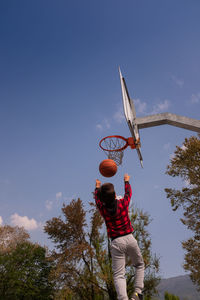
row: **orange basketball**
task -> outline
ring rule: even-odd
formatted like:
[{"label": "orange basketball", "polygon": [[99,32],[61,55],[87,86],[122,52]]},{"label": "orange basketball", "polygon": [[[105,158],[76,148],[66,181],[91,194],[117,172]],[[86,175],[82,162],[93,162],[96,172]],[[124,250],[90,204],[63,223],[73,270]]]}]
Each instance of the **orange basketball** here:
[{"label": "orange basketball", "polygon": [[114,160],[110,159],[106,159],[102,161],[99,166],[99,170],[102,176],[107,177],[111,177],[115,175],[117,171],[117,165]]}]

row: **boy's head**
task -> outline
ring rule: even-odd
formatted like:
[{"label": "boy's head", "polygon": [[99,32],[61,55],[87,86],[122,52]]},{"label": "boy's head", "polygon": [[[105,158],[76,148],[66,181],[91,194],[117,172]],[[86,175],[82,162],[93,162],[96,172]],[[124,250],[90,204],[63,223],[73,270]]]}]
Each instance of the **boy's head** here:
[{"label": "boy's head", "polygon": [[115,194],[114,185],[111,183],[106,183],[102,185],[100,189],[100,200],[106,204],[104,205],[108,205],[109,207],[109,204],[113,203],[115,199]]}]

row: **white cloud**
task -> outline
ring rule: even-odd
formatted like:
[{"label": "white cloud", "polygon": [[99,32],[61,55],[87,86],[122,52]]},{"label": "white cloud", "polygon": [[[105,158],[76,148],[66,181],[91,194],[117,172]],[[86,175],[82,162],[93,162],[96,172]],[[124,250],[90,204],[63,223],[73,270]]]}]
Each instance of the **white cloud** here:
[{"label": "white cloud", "polygon": [[114,115],[114,119],[119,123],[122,123],[125,119],[123,108],[122,106],[117,110],[119,111],[116,111]]},{"label": "white cloud", "polygon": [[184,81],[182,79],[175,77],[177,76],[172,75],[171,79],[172,77],[172,79],[175,83],[177,85],[182,88],[184,84]]},{"label": "white cloud", "polygon": [[106,119],[105,118],[104,123],[106,128],[109,129],[110,127],[110,122]]},{"label": "white cloud", "polygon": [[156,189],[156,190],[160,188],[159,185],[154,185],[154,189]]},{"label": "white cloud", "polygon": [[103,126],[101,124],[97,124],[96,127],[98,130],[103,130]]},{"label": "white cloud", "polygon": [[143,102],[139,99],[135,99],[133,100],[134,102],[136,111],[136,115],[139,114],[145,114],[146,112],[147,107],[147,103],[145,102]]},{"label": "white cloud", "polygon": [[1,216],[0,217],[0,227],[3,223],[3,220]]},{"label": "white cloud", "polygon": [[196,93],[198,94],[192,94],[191,99],[191,103],[195,104],[200,103],[200,93]]},{"label": "white cloud", "polygon": [[104,129],[109,129],[110,127],[110,122],[106,119],[104,119],[100,124],[99,122],[96,126],[96,130],[97,129],[101,131]]},{"label": "white cloud", "polygon": [[165,145],[164,143],[163,149],[167,151],[171,148],[171,144],[170,143],[166,143]]},{"label": "white cloud", "polygon": [[[136,114],[137,117],[141,115],[149,115],[156,114],[164,112],[168,112],[167,111],[170,106],[170,101],[166,99],[163,101],[154,105],[152,111],[149,110],[147,102],[143,101],[138,98],[133,100],[135,106]],[[114,113],[113,118],[116,122],[121,123],[125,121],[123,106],[124,105],[120,104],[116,112]],[[106,122],[108,123],[104,122],[107,121],[105,120],[101,123],[96,125],[96,127],[97,129],[102,131],[105,127],[110,128],[110,125],[108,121]]]},{"label": "white cloud", "polygon": [[167,111],[170,105],[170,102],[168,100],[164,100],[164,101],[159,103],[155,105],[154,104],[153,111],[152,110],[151,114],[155,114],[165,112]]},{"label": "white cloud", "polygon": [[57,194],[56,192],[56,199],[58,200],[62,198],[62,192],[58,192]]},{"label": "white cloud", "polygon": [[[153,110],[150,112],[149,112],[147,107],[147,103],[143,101],[138,98],[137,99],[133,99],[133,100],[135,107],[136,112],[136,116],[140,115],[144,115],[155,114],[165,112],[167,111],[170,105],[170,101],[168,100],[167,99],[162,102],[159,103],[153,106]],[[124,114],[122,108],[121,108],[115,113],[114,118],[119,122],[120,122],[124,120]]]},{"label": "white cloud", "polygon": [[61,192],[57,192],[53,200],[46,200],[45,202],[45,206],[48,211],[52,210],[52,209],[54,205],[58,205],[58,201],[60,204],[60,200],[64,200],[63,195],[63,193]]},{"label": "white cloud", "polygon": [[14,226],[24,227],[27,230],[34,230],[38,228],[39,226],[36,220],[32,218],[33,219],[30,219],[26,216],[20,216],[16,213],[12,215],[11,214],[10,220],[11,218],[11,224]]},{"label": "white cloud", "polygon": [[45,204],[46,208],[46,209],[50,211],[51,210],[53,205],[53,201],[49,200],[46,200]]}]

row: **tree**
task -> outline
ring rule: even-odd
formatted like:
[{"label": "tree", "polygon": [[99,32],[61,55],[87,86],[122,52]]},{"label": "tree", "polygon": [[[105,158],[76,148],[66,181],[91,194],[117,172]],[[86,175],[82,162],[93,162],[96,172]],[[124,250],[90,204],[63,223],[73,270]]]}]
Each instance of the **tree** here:
[{"label": "tree", "polygon": [[[52,253],[52,257],[56,264],[56,269],[54,272],[55,281],[58,293],[57,298],[59,299],[61,291],[65,290],[65,293],[61,299],[75,296],[83,299],[95,299],[95,294],[103,295],[104,291],[104,287],[96,281],[96,275],[99,271],[96,267],[96,262],[97,261],[103,262],[104,254],[101,248],[102,237],[100,235],[100,229],[102,225],[102,221],[99,214],[93,212],[90,220],[91,226],[90,232],[86,233],[86,213],[83,208],[82,202],[79,198],[77,201],[72,200],[68,206],[63,205],[62,211],[64,215],[64,221],[59,217],[48,220],[44,229],[56,245],[56,249]],[[94,259],[96,255],[96,261]]]},{"label": "tree", "polygon": [[15,249],[18,244],[29,240],[30,237],[23,227],[20,227],[16,226],[14,227],[7,225],[3,226],[0,226],[0,252],[7,252],[12,250]]},{"label": "tree", "polygon": [[193,232],[193,236],[186,241],[182,242],[182,247],[186,252],[184,260],[184,269],[190,271],[190,276],[193,282],[197,284],[200,290],[200,141],[199,137],[193,136],[185,140],[182,147],[177,146],[174,157],[171,159],[170,163],[167,167],[167,174],[173,177],[179,177],[185,181],[186,185],[181,190],[173,189],[166,188],[167,198],[171,199],[171,205],[173,210],[175,211],[180,208],[184,209],[183,210],[183,218],[180,219],[183,224],[189,229]]},{"label": "tree", "polygon": [[53,265],[52,261],[46,257],[46,249],[36,244],[26,241],[17,244],[15,248],[9,251],[0,252],[0,300],[20,300],[24,299],[29,300],[47,300],[52,299],[53,293],[53,288],[52,284],[49,280],[49,275]]},{"label": "tree", "polygon": [[[53,218],[46,222],[45,231],[55,244],[55,249],[51,254],[56,263],[56,268],[54,271],[55,280],[57,283],[58,299],[83,299],[87,300],[108,299],[117,299],[113,281],[111,263],[110,246],[110,242],[103,227],[104,222],[94,204],[90,203],[91,207],[90,214],[90,221],[88,226],[86,222],[86,211],[84,210],[82,201],[80,199],[76,200],[72,200],[69,205],[63,205],[62,212],[64,216],[64,221],[61,217]],[[153,257],[150,250],[151,246],[150,238],[146,228],[149,224],[149,216],[141,211],[137,210],[131,216],[132,222],[134,219],[135,235],[141,247],[144,256],[146,268],[145,289],[147,295],[151,296],[156,290],[156,286],[159,280],[157,273],[159,269],[159,261],[155,256]],[[132,293],[134,286],[134,269],[130,267],[130,261],[127,261],[127,272],[128,294]],[[60,296],[62,290],[65,290],[62,297]]]},{"label": "tree", "polygon": [[163,299],[168,300],[180,300],[179,297],[172,294],[170,294],[167,292],[166,291],[164,296],[165,298]]}]

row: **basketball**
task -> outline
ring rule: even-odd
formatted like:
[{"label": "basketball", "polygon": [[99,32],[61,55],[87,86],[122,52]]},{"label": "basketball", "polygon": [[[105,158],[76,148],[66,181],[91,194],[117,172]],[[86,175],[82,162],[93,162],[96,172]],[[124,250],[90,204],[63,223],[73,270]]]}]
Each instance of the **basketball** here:
[{"label": "basketball", "polygon": [[102,161],[99,166],[99,170],[102,176],[107,177],[111,177],[115,175],[117,171],[117,165],[114,160],[110,159],[106,159]]}]

